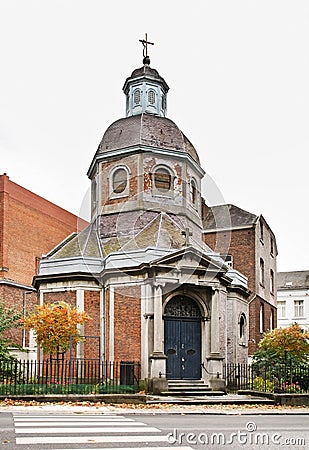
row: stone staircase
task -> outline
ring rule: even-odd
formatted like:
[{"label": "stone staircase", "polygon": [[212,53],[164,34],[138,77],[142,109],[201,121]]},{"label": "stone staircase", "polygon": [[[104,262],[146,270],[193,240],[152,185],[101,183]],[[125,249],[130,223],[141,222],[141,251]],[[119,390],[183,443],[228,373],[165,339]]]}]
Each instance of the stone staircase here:
[{"label": "stone staircase", "polygon": [[168,380],[168,391],[162,393],[162,395],[187,397],[206,396],[214,396],[225,395],[225,391],[212,391],[210,387],[205,384],[204,380]]}]

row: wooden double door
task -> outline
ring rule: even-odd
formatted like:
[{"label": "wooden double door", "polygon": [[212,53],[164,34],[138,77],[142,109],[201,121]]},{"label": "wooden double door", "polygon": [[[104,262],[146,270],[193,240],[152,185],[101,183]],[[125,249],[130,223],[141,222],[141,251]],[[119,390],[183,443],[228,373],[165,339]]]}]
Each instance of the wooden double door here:
[{"label": "wooden double door", "polygon": [[181,296],[177,296],[171,301],[172,303],[167,305],[164,321],[164,350],[167,357],[166,371],[168,379],[201,379],[201,315],[200,310],[195,301],[187,297]]}]

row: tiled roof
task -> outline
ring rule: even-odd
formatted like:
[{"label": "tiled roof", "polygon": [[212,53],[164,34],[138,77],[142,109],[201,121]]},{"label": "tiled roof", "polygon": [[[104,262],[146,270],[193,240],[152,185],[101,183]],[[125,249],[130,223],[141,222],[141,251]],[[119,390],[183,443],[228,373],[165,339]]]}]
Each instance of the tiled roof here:
[{"label": "tiled roof", "polygon": [[305,271],[300,271],[282,272],[278,272],[277,275],[277,288],[280,289],[286,289],[305,288],[309,288],[309,270]]},{"label": "tiled roof", "polygon": [[255,215],[240,208],[234,205],[230,204],[226,204],[222,205],[218,205],[209,207],[205,217],[203,220],[204,231],[213,230],[239,228],[246,226],[253,225],[257,222],[259,216]]}]

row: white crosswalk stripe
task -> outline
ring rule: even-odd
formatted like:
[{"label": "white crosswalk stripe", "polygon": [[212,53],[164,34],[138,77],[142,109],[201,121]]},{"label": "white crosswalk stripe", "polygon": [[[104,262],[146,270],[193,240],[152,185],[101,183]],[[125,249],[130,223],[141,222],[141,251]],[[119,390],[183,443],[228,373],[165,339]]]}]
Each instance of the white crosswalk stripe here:
[{"label": "white crosswalk stripe", "polygon": [[[126,450],[134,448],[133,444],[140,444],[138,448],[143,448],[143,443],[148,450],[167,450],[172,448],[175,450],[189,450],[193,447],[177,447],[174,445],[169,445],[168,436],[164,434],[157,428],[131,418],[127,418],[123,416],[107,414],[97,415],[91,415],[85,414],[80,416],[76,416],[71,414],[56,415],[14,414],[14,421],[16,437],[16,444],[33,445],[41,445],[48,444],[53,445],[84,444],[89,445],[91,449],[91,444],[106,444],[106,446],[99,447],[106,450],[112,449],[107,445],[116,444],[123,444],[126,446],[120,447],[116,446],[118,450]],[[60,447],[53,450],[62,450]],[[158,445],[150,447],[149,444]],[[77,450],[84,450],[80,448]]]}]

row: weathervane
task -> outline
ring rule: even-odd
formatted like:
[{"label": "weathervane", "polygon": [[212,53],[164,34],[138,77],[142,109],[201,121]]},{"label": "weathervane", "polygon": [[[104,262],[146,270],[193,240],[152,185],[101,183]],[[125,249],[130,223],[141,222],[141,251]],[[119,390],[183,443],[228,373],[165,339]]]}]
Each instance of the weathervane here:
[{"label": "weathervane", "polygon": [[148,37],[146,32],[145,35],[145,39],[141,40],[139,40],[143,45],[143,64],[145,64],[149,65],[150,63],[150,59],[148,55],[148,45],[154,45],[154,43],[148,41]]}]

